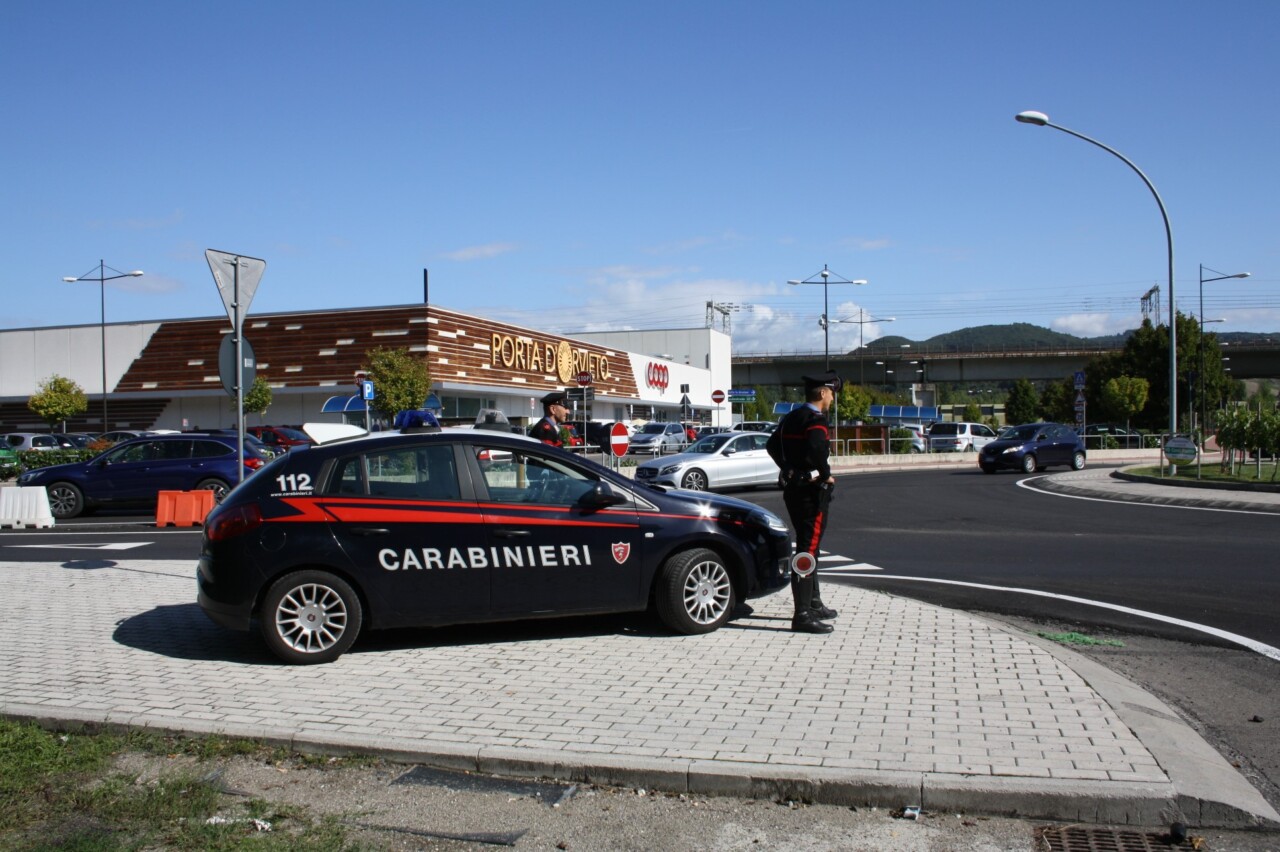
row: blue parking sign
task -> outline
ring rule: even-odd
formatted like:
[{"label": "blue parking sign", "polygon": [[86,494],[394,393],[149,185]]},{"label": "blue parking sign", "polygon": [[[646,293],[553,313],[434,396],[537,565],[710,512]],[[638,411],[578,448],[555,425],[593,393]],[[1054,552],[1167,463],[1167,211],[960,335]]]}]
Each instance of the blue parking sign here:
[{"label": "blue parking sign", "polygon": [[371,401],[375,399],[374,383],[369,380],[363,380],[361,383],[361,389],[362,399],[366,401]]}]

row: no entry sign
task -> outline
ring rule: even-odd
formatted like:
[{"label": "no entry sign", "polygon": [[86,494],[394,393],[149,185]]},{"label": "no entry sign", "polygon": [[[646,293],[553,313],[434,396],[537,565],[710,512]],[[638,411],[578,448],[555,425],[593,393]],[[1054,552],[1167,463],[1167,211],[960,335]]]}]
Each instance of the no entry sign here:
[{"label": "no entry sign", "polygon": [[626,456],[629,446],[629,435],[626,425],[620,422],[615,422],[610,430],[610,444],[613,454],[618,457]]},{"label": "no entry sign", "polygon": [[712,402],[718,405],[724,402],[726,396],[723,390],[716,389],[712,392],[711,397]]}]

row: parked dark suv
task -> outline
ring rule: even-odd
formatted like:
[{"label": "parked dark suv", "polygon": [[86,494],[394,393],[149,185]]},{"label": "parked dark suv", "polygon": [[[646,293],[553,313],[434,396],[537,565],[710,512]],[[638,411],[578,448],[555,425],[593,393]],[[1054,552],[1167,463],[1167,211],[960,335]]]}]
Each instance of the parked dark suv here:
[{"label": "parked dark suv", "polygon": [[1086,453],[1083,441],[1071,428],[1060,424],[1042,422],[1013,427],[1004,436],[983,446],[979,453],[978,463],[983,472],[991,474],[1002,467],[1031,473],[1053,465],[1068,465],[1077,471],[1085,467]]},{"label": "parked dark suv", "polygon": [[[90,460],[32,469],[19,476],[18,486],[46,487],[52,515],[57,519],[72,518],[105,506],[130,507],[156,505],[158,491],[212,490],[219,501],[240,479],[236,454],[237,439],[235,435],[196,434],[187,433],[146,436],[119,443]],[[246,477],[269,461],[262,452],[246,444],[242,465]]]}]

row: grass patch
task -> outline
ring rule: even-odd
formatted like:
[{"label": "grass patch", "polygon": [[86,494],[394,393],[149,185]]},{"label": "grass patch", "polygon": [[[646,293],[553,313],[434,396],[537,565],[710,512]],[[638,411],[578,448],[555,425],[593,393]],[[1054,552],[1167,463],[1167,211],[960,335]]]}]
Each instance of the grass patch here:
[{"label": "grass patch", "polygon": [[[1199,480],[1205,481],[1231,483],[1266,484],[1280,484],[1280,472],[1274,464],[1265,460],[1261,467],[1261,477],[1258,476],[1258,468],[1256,462],[1237,464],[1235,474],[1221,469],[1217,461],[1210,464],[1201,464]],[[1128,468],[1129,473],[1142,476],[1160,478],[1163,472],[1159,466]],[[1182,465],[1175,476],[1179,479],[1196,479],[1196,465]],[[1169,478],[1166,471],[1165,478]]]},{"label": "grass patch", "polygon": [[[306,809],[229,795],[222,790],[218,771],[209,771],[202,765],[242,755],[276,764],[336,769],[366,761],[302,756],[252,741],[216,737],[190,738],[141,733],[114,734],[49,732],[33,724],[0,720],[0,849],[28,851],[55,849],[91,852],[158,849],[191,850],[353,850],[359,848],[348,839],[348,831],[335,817],[313,818]],[[197,763],[148,781],[115,770],[117,756],[127,753],[193,757]],[[268,822],[271,831],[260,830]]]},{"label": "grass patch", "polygon": [[1098,639],[1076,632],[1051,633],[1038,631],[1037,635],[1042,638],[1068,645],[1091,646],[1103,646],[1124,647],[1124,643],[1118,640]]}]

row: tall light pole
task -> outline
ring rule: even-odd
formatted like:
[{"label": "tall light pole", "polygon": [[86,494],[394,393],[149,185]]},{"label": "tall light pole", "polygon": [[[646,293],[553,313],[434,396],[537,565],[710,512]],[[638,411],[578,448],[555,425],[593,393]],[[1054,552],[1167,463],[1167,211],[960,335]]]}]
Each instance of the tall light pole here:
[{"label": "tall light pole", "polygon": [[1169,439],[1176,435],[1177,391],[1176,304],[1174,294],[1174,243],[1170,223],[1165,206],[1155,187],[1138,166],[1118,151],[1090,137],[1050,122],[1046,114],[1036,111],[1024,111],[1015,116],[1016,121],[1033,125],[1051,127],[1094,145],[1117,157],[1137,173],[1154,197],[1161,214],[1167,237],[1168,290],[1169,304]]},{"label": "tall light pole", "polygon": [[[96,281],[100,286],[100,319],[102,374],[102,432],[111,431],[108,422],[108,401],[107,370],[105,328],[105,282],[127,277],[140,277],[144,275],[143,270],[135,270],[127,273],[105,266],[104,262],[100,260],[98,277],[92,277],[91,272],[77,277],[63,277],[63,282]],[[107,268],[118,274],[110,276],[105,275]]]},{"label": "tall light pole", "polygon": [[[1201,451],[1203,451],[1204,443],[1205,425],[1207,421],[1207,412],[1204,394],[1204,326],[1207,322],[1204,318],[1203,283],[1232,279],[1241,279],[1250,277],[1250,272],[1231,274],[1223,274],[1200,264],[1199,269],[1199,304],[1200,334],[1198,351],[1199,357],[1199,376],[1198,389],[1200,400]],[[1197,478],[1200,479],[1200,453],[1197,453]],[[1206,270],[1212,273],[1216,273],[1216,277],[1205,278],[1204,274]]]},{"label": "tall light pole", "polygon": [[896,321],[896,317],[878,318],[865,316],[865,311],[860,306],[858,318],[851,317],[832,321],[836,323],[859,324],[859,350],[860,386],[865,385],[864,376],[864,330],[865,324],[875,322],[891,322]]},{"label": "tall light pole", "polygon": [[850,280],[837,275],[833,281],[828,279],[835,274],[824,264],[823,270],[803,280],[788,280],[788,284],[792,285],[813,284],[822,284],[824,293],[824,308],[820,323],[824,331],[824,356],[825,370],[830,370],[829,342],[829,322],[828,283],[863,285],[868,283],[867,279]]}]

